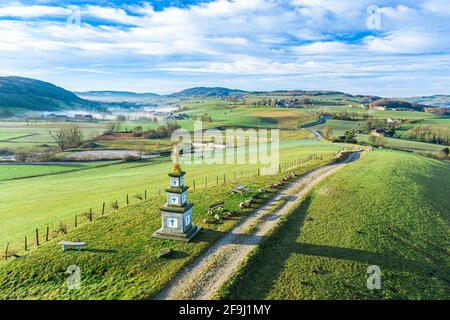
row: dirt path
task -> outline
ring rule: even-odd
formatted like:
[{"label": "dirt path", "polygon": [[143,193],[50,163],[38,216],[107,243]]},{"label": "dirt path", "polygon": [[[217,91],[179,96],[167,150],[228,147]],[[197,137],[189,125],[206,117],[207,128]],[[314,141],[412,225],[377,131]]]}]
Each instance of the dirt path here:
[{"label": "dirt path", "polygon": [[315,135],[317,140],[320,141],[324,139],[324,138],[320,132],[314,129],[307,129]]},{"label": "dirt path", "polygon": [[359,158],[359,153],[353,153],[343,162],[326,165],[309,172],[298,179],[287,188],[282,191],[265,205],[254,212],[192,263],[183,270],[159,293],[152,299],[159,300],[184,300],[204,300],[211,299],[217,291],[237,269],[244,260],[259,243],[278,223],[281,217],[300,204],[306,194],[318,183],[347,164]]}]

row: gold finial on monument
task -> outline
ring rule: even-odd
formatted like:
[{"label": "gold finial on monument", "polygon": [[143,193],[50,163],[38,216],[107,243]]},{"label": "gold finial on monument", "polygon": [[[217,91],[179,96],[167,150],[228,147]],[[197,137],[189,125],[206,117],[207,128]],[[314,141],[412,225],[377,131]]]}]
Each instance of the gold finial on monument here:
[{"label": "gold finial on monument", "polygon": [[180,160],[179,153],[178,144],[176,143],[175,142],[172,154],[172,163],[173,161],[172,173],[177,174],[181,173],[182,172],[180,164]]}]

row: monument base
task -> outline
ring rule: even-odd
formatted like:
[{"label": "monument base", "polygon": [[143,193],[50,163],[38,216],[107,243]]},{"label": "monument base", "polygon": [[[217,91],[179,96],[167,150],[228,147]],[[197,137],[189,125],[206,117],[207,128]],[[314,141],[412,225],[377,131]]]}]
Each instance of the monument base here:
[{"label": "monument base", "polygon": [[194,238],[197,233],[202,229],[196,225],[192,225],[192,226],[188,231],[187,233],[174,233],[166,232],[161,229],[160,229],[153,234],[152,237],[156,238],[173,240],[177,240],[181,241],[188,242]]}]

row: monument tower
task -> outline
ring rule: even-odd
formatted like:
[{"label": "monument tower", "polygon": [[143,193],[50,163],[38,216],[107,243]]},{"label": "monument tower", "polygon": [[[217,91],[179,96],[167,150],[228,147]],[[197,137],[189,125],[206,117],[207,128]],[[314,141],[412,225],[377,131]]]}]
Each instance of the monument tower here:
[{"label": "monument tower", "polygon": [[162,228],[152,235],[153,237],[176,240],[189,241],[200,231],[200,228],[192,223],[192,211],[193,205],[192,203],[188,203],[187,194],[189,187],[184,184],[184,180],[185,172],[181,170],[178,145],[176,143],[173,148],[172,159],[173,165],[172,170],[169,174],[169,188],[165,190],[167,194],[167,203],[161,208],[162,216]]}]

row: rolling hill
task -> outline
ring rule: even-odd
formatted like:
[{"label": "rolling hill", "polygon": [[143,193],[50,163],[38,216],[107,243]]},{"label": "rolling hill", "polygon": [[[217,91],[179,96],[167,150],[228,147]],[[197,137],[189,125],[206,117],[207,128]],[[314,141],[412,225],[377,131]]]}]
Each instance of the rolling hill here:
[{"label": "rolling hill", "polygon": [[376,100],[370,103],[371,108],[372,107],[382,107],[380,106],[386,107],[392,109],[407,109],[419,111],[423,111],[425,107],[426,108],[431,106],[419,104],[414,102],[409,102],[404,100],[396,99],[390,99],[384,98],[382,99]]},{"label": "rolling hill", "polygon": [[432,96],[424,96],[407,98],[406,100],[410,102],[423,104],[436,106],[439,107],[443,107],[450,108],[450,95],[434,95]]},{"label": "rolling hill", "polygon": [[100,104],[96,102],[88,101],[77,96],[73,93],[50,83],[33,79],[12,76],[10,77],[0,77],[0,108],[5,109],[12,109],[19,108],[31,111],[55,111],[69,109],[96,109],[101,108]]},{"label": "rolling hill", "polygon": [[73,92],[81,98],[93,101],[115,102],[128,101],[138,102],[156,98],[161,97],[157,94],[153,93],[139,93],[124,91],[90,91],[86,92]]},{"label": "rolling hill", "polygon": [[191,88],[166,96],[172,98],[178,98],[199,97],[208,98],[217,97],[234,97],[243,95],[247,93],[246,91],[235,89],[231,89],[219,87],[194,87],[196,88]]}]

